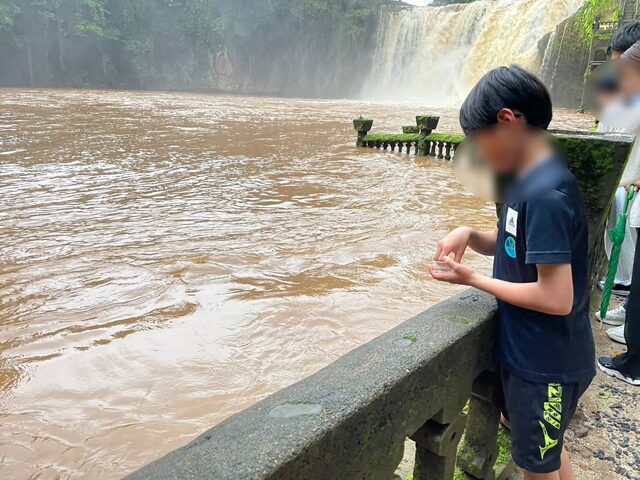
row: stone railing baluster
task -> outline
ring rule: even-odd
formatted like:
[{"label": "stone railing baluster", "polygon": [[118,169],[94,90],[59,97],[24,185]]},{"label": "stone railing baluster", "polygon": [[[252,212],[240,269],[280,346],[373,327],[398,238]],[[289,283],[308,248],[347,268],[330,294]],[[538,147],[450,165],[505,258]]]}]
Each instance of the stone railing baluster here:
[{"label": "stone railing baluster", "polygon": [[436,155],[436,146],[437,146],[435,141],[431,141],[430,144],[429,156],[435,157]]},{"label": "stone railing baluster", "polygon": [[443,425],[431,419],[417,431],[411,438],[416,444],[416,450],[414,472],[413,476],[414,480],[453,480],[455,471],[458,445],[463,435],[467,419],[466,415],[461,413],[450,423]]},{"label": "stone railing baluster", "polygon": [[448,161],[450,161],[452,158],[451,152],[452,148],[452,144],[449,142],[447,142],[445,146],[445,154],[444,159]]},{"label": "stone railing baluster", "polygon": [[494,467],[498,453],[498,445],[497,440],[500,417],[500,409],[499,405],[500,399],[499,380],[496,373],[486,372],[475,380],[469,404],[469,412],[464,441],[458,456],[458,465],[465,472],[480,480],[494,480],[495,476]]},{"label": "stone railing baluster", "polygon": [[453,152],[452,153],[452,158],[455,158],[456,153],[458,148],[460,144],[458,143],[453,143],[452,148]]}]

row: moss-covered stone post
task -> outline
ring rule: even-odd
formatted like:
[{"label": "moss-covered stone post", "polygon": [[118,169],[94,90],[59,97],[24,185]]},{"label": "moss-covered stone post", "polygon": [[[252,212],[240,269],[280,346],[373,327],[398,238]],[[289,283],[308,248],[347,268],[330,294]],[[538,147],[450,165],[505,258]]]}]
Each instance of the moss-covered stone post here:
[{"label": "moss-covered stone post", "polygon": [[373,124],[373,120],[364,118],[362,116],[353,120],[354,127],[357,132],[357,139],[356,146],[361,147],[365,146],[364,142],[364,138],[368,133],[371,129]]},{"label": "moss-covered stone post", "polygon": [[425,138],[430,135],[437,127],[439,122],[440,117],[436,116],[428,115],[423,116],[416,116],[416,121],[419,135],[418,146],[418,154],[425,157],[428,153],[428,144]]},{"label": "moss-covered stone post", "polygon": [[413,476],[414,480],[453,480],[455,471],[457,447],[464,432],[466,421],[466,415],[460,413],[455,420],[448,424],[441,424],[431,419],[421,427],[411,438],[416,444],[416,450],[414,472]]},{"label": "moss-covered stone post", "polygon": [[469,404],[469,416],[463,444],[459,451],[458,460],[458,465],[462,470],[475,478],[483,480],[494,480],[495,476],[494,465],[497,459],[499,449],[498,444],[498,431],[500,416],[500,410],[499,405],[500,399],[499,380],[497,374],[492,372],[485,372],[475,380]]},{"label": "moss-covered stone post", "polygon": [[578,181],[584,202],[589,223],[589,250],[590,256],[589,277],[592,286],[596,285],[598,279],[601,275],[606,263],[604,244],[604,236],[609,210],[625,164],[629,154],[633,137],[626,135],[579,133],[560,133],[555,136],[559,148],[564,154],[568,162],[569,168]]}]

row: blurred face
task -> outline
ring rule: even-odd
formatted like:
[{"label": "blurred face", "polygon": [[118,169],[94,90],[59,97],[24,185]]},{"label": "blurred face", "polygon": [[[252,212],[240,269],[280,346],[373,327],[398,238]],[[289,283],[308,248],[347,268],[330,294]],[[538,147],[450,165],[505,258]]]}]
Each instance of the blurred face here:
[{"label": "blurred face", "polygon": [[616,92],[604,91],[600,91],[595,94],[595,102],[600,111],[607,106],[617,101],[618,99],[618,95]]},{"label": "blurred face", "polygon": [[634,61],[622,59],[618,61],[618,69],[621,89],[626,95],[635,94],[640,94],[640,65]]},{"label": "blurred face", "polygon": [[476,131],[471,134],[478,156],[484,161],[495,171],[500,174],[507,174],[516,171],[521,157],[523,143],[528,127],[524,118],[519,112],[515,112],[509,109],[502,109],[498,114],[498,123],[490,127]]}]

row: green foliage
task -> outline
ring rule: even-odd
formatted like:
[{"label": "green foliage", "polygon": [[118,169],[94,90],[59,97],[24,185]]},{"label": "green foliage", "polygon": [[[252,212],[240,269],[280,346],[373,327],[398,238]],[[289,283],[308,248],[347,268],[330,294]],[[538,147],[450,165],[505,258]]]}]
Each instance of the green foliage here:
[{"label": "green foliage", "polygon": [[583,41],[590,41],[594,34],[593,27],[594,23],[598,20],[617,20],[620,14],[618,8],[618,0],[587,0],[576,16],[576,22],[578,23]]},{"label": "green foliage", "polygon": [[272,85],[291,88],[313,78],[312,86],[324,87],[318,79],[329,83],[326,71],[357,72],[364,61],[358,47],[375,35],[375,24],[380,7],[396,0],[17,0],[0,0],[0,63],[15,65],[14,69],[0,69],[0,84],[18,84],[163,88],[210,88],[219,84],[218,75],[229,75],[248,85]]},{"label": "green foliage", "polygon": [[16,17],[19,12],[17,5],[11,0],[0,0],[0,34],[4,33],[8,33],[12,31],[15,26]]}]

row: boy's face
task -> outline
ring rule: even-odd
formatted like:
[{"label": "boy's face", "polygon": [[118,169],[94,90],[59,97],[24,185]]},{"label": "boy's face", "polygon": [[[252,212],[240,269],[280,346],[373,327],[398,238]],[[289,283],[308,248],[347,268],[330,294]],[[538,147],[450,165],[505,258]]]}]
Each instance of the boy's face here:
[{"label": "boy's face", "polygon": [[490,166],[496,172],[502,174],[512,173],[517,170],[521,155],[523,142],[527,127],[526,121],[520,114],[509,109],[502,109],[498,114],[498,123],[488,128],[476,131],[471,134],[478,156]]}]

